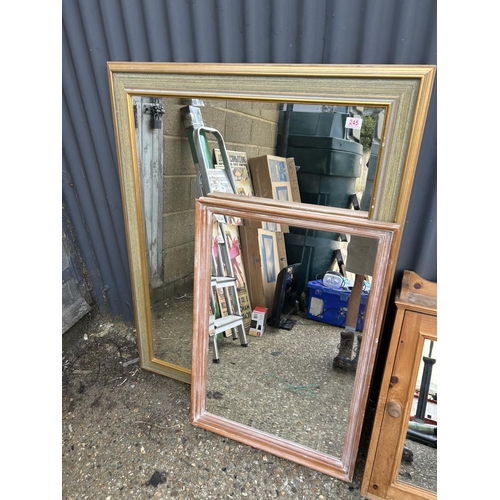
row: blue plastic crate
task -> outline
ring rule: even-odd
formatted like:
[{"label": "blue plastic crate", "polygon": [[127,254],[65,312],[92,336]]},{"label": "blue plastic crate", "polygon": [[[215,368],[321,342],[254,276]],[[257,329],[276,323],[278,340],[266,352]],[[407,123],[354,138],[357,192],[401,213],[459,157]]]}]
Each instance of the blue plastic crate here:
[{"label": "blue plastic crate", "polygon": [[[345,327],[346,318],[349,298],[351,293],[350,289],[334,289],[323,286],[321,279],[308,282],[309,293],[307,318],[327,323],[341,327]],[[360,306],[356,328],[359,332],[363,330],[366,306],[369,293],[363,290],[361,298]]]}]

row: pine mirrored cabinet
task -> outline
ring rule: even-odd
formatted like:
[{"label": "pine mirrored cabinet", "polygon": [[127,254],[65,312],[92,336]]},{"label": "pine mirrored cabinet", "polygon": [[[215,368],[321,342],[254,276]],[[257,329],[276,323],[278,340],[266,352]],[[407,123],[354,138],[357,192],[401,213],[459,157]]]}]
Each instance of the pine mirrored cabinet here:
[{"label": "pine mirrored cabinet", "polygon": [[400,289],[395,300],[397,310],[377,407],[363,481],[362,494],[372,499],[420,499],[435,500],[437,496],[437,394],[439,363],[437,336],[437,284],[423,279],[414,272],[405,271]]}]

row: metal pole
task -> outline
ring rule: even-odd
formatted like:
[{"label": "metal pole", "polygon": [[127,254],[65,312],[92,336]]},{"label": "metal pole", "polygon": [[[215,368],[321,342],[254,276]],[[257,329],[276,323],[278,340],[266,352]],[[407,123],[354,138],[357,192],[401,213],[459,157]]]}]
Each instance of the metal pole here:
[{"label": "metal pole", "polygon": [[431,379],[432,369],[433,365],[436,363],[436,359],[424,356],[423,358],[424,365],[417,406],[415,417],[417,420],[424,420],[428,397]]},{"label": "metal pole", "polygon": [[289,133],[290,126],[291,114],[293,110],[293,104],[287,104],[286,109],[283,116],[283,121],[281,143],[279,156],[286,158],[287,154]]}]

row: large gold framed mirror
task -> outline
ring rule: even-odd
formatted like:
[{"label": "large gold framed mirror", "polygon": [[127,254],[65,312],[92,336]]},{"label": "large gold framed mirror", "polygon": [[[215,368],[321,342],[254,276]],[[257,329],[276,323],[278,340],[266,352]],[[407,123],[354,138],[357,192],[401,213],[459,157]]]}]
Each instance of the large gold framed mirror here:
[{"label": "large gold framed mirror", "polygon": [[[194,201],[197,197],[197,172],[186,131],[182,110],[187,106],[200,106],[206,125],[222,130],[229,149],[248,152],[248,156],[280,154],[278,136],[283,129],[287,110],[301,112],[300,106],[320,107],[324,112],[352,109],[378,116],[377,152],[364,181],[370,181],[370,196],[365,196],[356,217],[402,224],[406,214],[435,73],[435,66],[373,65],[226,64],[180,63],[108,62],[108,71],[126,230],[140,362],[142,368],[189,383],[191,379],[191,355],[194,260]],[[400,231],[395,236],[387,274],[392,276],[401,237]],[[140,133],[141,123],[150,125],[147,134]]]},{"label": "large gold framed mirror", "polygon": [[[276,202],[257,197],[243,197],[233,194],[216,193],[197,199],[196,206],[195,291],[193,346],[191,422],[195,425],[344,480],[351,481],[372,372],[391,279],[389,271],[393,246],[400,225],[352,216],[353,211],[291,202]],[[305,229],[318,232],[347,235],[347,264],[350,257],[350,245],[361,240],[374,249],[369,292],[363,315],[363,323],[358,332],[357,364],[347,369],[332,369],[336,348],[341,341],[342,329],[334,326],[328,317],[342,291],[325,288],[314,280],[309,283],[310,289],[308,315],[300,314],[299,307],[289,310],[277,300],[273,306],[273,313],[277,306],[292,324],[290,328],[282,323],[266,327],[262,335],[239,338],[229,336],[218,339],[213,334],[213,305],[210,297],[215,278],[212,247],[215,221],[238,218],[241,228],[249,228],[255,222]],[[253,261],[261,263],[264,274],[276,272],[269,252],[265,248]],[[256,245],[242,237],[241,253],[254,253]],[[264,240],[270,232],[258,229],[257,238]],[[283,268],[285,277],[293,263]],[[317,310],[319,302],[323,304],[321,313]],[[300,263],[294,271],[300,275]],[[301,279],[290,277],[299,284]]]}]

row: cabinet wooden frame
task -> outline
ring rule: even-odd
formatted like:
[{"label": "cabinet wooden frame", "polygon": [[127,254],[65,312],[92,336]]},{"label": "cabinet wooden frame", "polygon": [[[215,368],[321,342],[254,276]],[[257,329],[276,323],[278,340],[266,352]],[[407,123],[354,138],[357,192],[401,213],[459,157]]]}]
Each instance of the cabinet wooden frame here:
[{"label": "cabinet wooden frame", "polygon": [[[395,300],[397,311],[382,381],[365,468],[361,492],[365,496],[372,499],[413,500],[436,500],[436,493],[398,480],[402,454],[406,436],[420,362],[422,358],[424,340],[437,341],[437,284],[426,280],[411,271],[405,271],[401,288],[397,293]],[[391,416],[388,411],[389,405],[395,403],[403,409],[398,417]]]},{"label": "cabinet wooden frame", "polygon": [[[256,197],[244,197],[228,194],[214,193],[206,197],[199,198],[196,203],[196,215],[194,317],[190,420],[193,425],[197,426],[349,482],[353,473],[372,373],[391,280],[389,272],[394,239],[399,229],[398,224],[375,221],[355,216],[351,210],[289,202],[282,202]],[[363,339],[355,377],[343,451],[340,457],[335,457],[210,413],[206,411],[207,369],[209,342],[209,295],[211,275],[211,257],[213,220],[214,214],[308,228],[321,231],[329,231],[378,239],[378,250],[374,265],[373,279],[366,311],[363,332]]]}]

